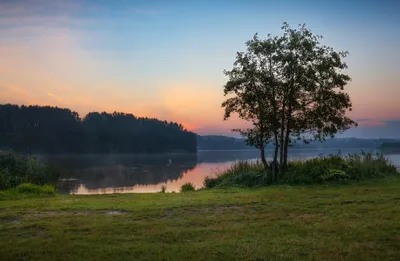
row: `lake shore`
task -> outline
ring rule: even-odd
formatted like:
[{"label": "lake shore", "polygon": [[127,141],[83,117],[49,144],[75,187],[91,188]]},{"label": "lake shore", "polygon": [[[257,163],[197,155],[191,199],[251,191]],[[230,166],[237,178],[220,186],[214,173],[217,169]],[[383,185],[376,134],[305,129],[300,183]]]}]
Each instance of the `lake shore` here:
[{"label": "lake shore", "polygon": [[190,193],[121,194],[84,196],[58,195],[51,197],[0,201],[0,259],[7,260],[197,260],[398,260],[400,256],[400,229],[399,225],[400,207],[399,200],[400,178],[389,178],[345,185],[313,186],[275,186],[259,189],[226,189],[202,190]]}]

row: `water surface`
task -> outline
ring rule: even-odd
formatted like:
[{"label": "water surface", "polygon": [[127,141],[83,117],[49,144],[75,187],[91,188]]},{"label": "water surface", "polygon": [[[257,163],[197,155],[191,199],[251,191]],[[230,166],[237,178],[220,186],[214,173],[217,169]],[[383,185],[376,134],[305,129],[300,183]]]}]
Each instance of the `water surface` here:
[{"label": "water surface", "polygon": [[[234,162],[240,160],[255,160],[259,158],[259,152],[256,150],[245,150],[241,151],[200,151],[196,154],[173,154],[151,155],[58,155],[56,156],[44,155],[37,156],[38,158],[62,169],[64,174],[64,180],[60,185],[59,189],[61,192],[74,194],[95,194],[160,192],[163,185],[167,187],[167,192],[178,191],[183,184],[187,182],[193,183],[196,188],[202,188],[204,179],[208,176],[213,177],[230,166]],[[339,150],[323,150],[292,150],[288,156],[292,159],[299,159],[310,158],[331,153],[337,153]],[[400,166],[400,153],[386,155],[395,165]],[[354,153],[359,152],[360,148],[350,150],[342,150],[341,154]],[[272,151],[268,151],[267,156],[272,158]]]}]

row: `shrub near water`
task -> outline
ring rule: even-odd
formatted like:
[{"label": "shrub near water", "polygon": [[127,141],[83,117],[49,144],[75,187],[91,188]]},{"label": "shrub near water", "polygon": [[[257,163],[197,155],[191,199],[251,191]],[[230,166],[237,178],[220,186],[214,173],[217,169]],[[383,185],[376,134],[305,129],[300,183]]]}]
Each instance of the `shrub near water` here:
[{"label": "shrub near water", "polygon": [[363,180],[384,177],[395,174],[398,174],[397,169],[390,161],[381,154],[361,153],[359,154],[350,154],[344,157],[337,154],[312,159],[304,161],[294,161],[289,163],[287,172],[284,180],[286,183],[299,184],[309,184],[331,182],[344,182],[348,180]]},{"label": "shrub near water", "polygon": [[58,180],[59,176],[59,172],[55,169],[40,162],[35,158],[30,156],[18,155],[11,152],[0,152],[0,189],[7,189],[15,187],[23,183],[30,183],[38,185],[53,184]]},{"label": "shrub near water", "polygon": [[[387,159],[381,154],[360,153],[362,154],[353,154],[343,157],[339,155],[332,155],[306,160],[293,161],[289,162],[285,175],[274,183],[299,184],[317,184],[333,182],[340,183],[346,182],[350,180],[363,180],[384,177],[392,175],[399,175],[396,167]],[[268,185],[272,183],[269,178],[271,175],[270,171],[265,171],[262,163],[257,161],[253,162],[244,161],[234,163],[231,167],[214,178],[207,177],[204,181],[204,186],[208,188],[219,187],[229,187],[233,186],[240,187],[252,187]]]},{"label": "shrub near water", "polygon": [[193,184],[191,183],[186,183],[181,186],[181,190],[179,191],[184,192],[188,192],[195,191],[195,188]]},{"label": "shrub near water", "polygon": [[41,186],[28,183],[24,183],[17,186],[17,187],[6,190],[0,191],[0,200],[2,200],[24,198],[29,197],[27,198],[36,197],[41,197],[54,196],[56,192],[55,191],[54,187],[50,185],[45,185]]},{"label": "shrub near water", "polygon": [[16,187],[16,191],[21,194],[26,194],[45,195],[53,195],[55,194],[55,190],[53,186],[47,185],[40,186],[28,183],[24,183]]},{"label": "shrub near water", "polygon": [[264,167],[262,163],[258,161],[238,161],[225,171],[221,173],[215,178],[207,177],[204,181],[203,185],[207,188],[220,187],[229,187],[233,186],[246,187],[250,187],[266,185],[268,184],[268,173],[265,172]]}]

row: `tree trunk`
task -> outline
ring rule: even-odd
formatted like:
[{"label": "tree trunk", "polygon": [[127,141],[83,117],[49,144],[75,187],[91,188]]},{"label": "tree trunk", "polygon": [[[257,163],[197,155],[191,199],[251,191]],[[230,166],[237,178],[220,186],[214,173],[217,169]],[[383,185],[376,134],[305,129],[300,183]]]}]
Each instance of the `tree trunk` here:
[{"label": "tree trunk", "polygon": [[277,159],[278,155],[278,151],[279,147],[278,136],[276,132],[274,135],[275,143],[275,147],[273,159],[272,166],[272,180],[275,181],[277,180],[277,172],[276,174],[278,160]]},{"label": "tree trunk", "polygon": [[287,123],[285,132],[284,149],[283,170],[284,168],[285,170],[287,166],[288,150],[290,138],[291,122],[291,118],[292,108],[290,105],[288,109]]},{"label": "tree trunk", "polygon": [[265,171],[266,170],[268,170],[268,164],[265,157],[265,151],[264,146],[260,146],[261,158],[262,163],[263,163]]},{"label": "tree trunk", "polygon": [[283,169],[284,150],[284,137],[285,131],[284,133],[285,127],[285,103],[284,101],[282,108],[282,118],[280,136],[280,152],[279,169],[279,175],[282,175]]},{"label": "tree trunk", "polygon": [[283,166],[283,170],[285,170],[287,166],[288,151],[289,143],[290,130],[289,123],[290,125],[290,121],[288,118],[288,125],[286,130],[284,146],[284,155]]},{"label": "tree trunk", "polygon": [[[293,105],[293,87],[292,85],[290,91],[289,89],[288,98],[288,103],[287,119],[284,142],[284,156],[282,169],[285,170],[287,167],[288,150],[290,138],[291,126],[292,115]],[[294,82],[294,77],[293,80]]]}]

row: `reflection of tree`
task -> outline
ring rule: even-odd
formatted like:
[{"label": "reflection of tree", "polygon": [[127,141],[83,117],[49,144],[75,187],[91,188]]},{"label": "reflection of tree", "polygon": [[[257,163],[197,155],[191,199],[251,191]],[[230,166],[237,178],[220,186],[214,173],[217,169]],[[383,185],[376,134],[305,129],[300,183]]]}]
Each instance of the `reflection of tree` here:
[{"label": "reflection of tree", "polygon": [[[47,161],[62,168],[69,178],[75,178],[89,189],[103,188],[108,187],[121,187],[139,185],[156,184],[181,178],[183,174],[190,170],[194,169],[197,163],[197,158],[196,154],[165,154],[161,155],[101,155],[79,156],[55,156],[46,158]],[[70,182],[70,185],[75,186],[77,182]]]}]

